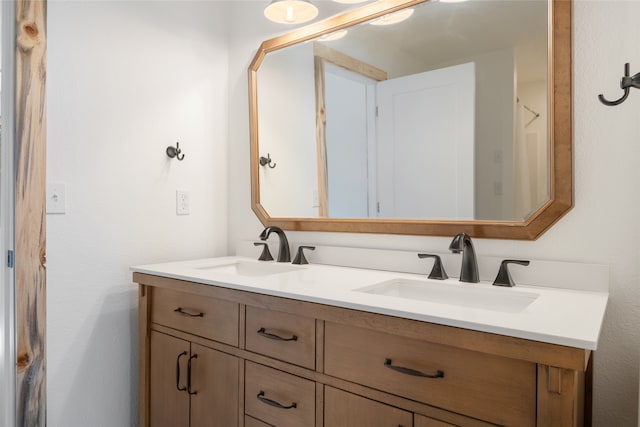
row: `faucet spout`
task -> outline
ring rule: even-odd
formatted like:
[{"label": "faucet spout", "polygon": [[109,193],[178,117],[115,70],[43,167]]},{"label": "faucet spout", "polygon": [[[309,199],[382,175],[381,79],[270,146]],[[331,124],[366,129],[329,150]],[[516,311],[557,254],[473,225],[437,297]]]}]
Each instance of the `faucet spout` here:
[{"label": "faucet spout", "polygon": [[465,233],[458,233],[453,239],[449,248],[453,253],[463,253],[460,277],[459,281],[471,283],[479,283],[479,277],[477,260],[471,237]]},{"label": "faucet spout", "polygon": [[289,262],[291,261],[289,244],[286,236],[283,230],[276,226],[269,226],[264,229],[261,233],[259,237],[261,240],[266,241],[272,232],[278,235],[279,239],[279,249],[277,257],[277,262]]}]

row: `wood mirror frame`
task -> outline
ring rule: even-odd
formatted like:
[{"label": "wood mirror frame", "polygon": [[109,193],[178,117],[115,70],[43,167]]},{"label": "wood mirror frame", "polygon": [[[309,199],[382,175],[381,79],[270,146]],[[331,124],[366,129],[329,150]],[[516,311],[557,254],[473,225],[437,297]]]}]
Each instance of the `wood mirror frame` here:
[{"label": "wood mirror frame", "polygon": [[548,94],[549,112],[550,188],[549,200],[524,221],[452,220],[360,219],[328,218],[301,218],[271,217],[260,203],[257,80],[257,72],[266,54],[302,42],[394,12],[404,8],[422,3],[426,0],[381,0],[326,20],[303,27],[292,32],[263,42],[260,46],[248,70],[249,87],[251,195],[252,209],[264,226],[278,226],[286,230],[303,231],[374,233],[412,235],[451,236],[464,231],[472,237],[502,239],[535,240],[547,230],[573,207],[572,105],[572,67],[571,24],[572,0],[550,0],[549,33],[549,77]]}]

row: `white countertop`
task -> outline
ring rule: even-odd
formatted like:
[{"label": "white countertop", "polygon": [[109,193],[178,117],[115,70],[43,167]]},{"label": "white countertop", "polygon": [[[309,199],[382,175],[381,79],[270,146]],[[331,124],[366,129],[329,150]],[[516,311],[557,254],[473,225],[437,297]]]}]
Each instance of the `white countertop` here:
[{"label": "white countertop", "polygon": [[[271,262],[275,268],[282,266],[291,267],[291,271],[259,276],[247,276],[229,273],[215,267],[239,262],[259,264],[258,269],[266,263],[243,257],[223,257],[216,258],[137,266],[132,267],[131,271],[234,289],[312,302],[474,330],[591,350],[596,350],[609,293],[559,289],[540,286],[518,286],[511,288],[496,287],[486,282],[475,284],[463,283],[454,278],[441,281],[428,280],[424,275],[322,265],[295,265]],[[455,292],[463,292],[468,288],[469,294],[507,296],[515,298],[537,296],[534,301],[519,312],[508,312],[448,303],[441,303],[361,292],[358,289],[397,279],[421,282],[433,287],[437,284]]]}]

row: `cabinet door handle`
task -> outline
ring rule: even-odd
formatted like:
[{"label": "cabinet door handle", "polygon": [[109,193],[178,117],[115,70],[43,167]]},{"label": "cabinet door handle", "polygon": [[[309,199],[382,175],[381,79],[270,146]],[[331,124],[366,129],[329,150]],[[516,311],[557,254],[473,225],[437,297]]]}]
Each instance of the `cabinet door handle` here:
[{"label": "cabinet door handle", "polygon": [[184,352],[180,353],[177,358],[176,361],[176,387],[178,391],[185,391],[188,389],[185,387],[180,387],[180,379],[181,375],[180,370],[180,359],[188,354],[185,350]]},{"label": "cabinet door handle", "polygon": [[202,312],[196,314],[185,311],[182,307],[179,307],[174,310],[174,312],[175,312],[182,315],[190,317],[204,317],[204,313]]},{"label": "cabinet door handle", "polygon": [[397,372],[402,373],[408,375],[427,378],[444,378],[444,372],[438,369],[435,374],[427,374],[420,371],[405,367],[397,366],[393,365],[391,359],[387,358],[384,363],[384,366]]},{"label": "cabinet door handle", "polygon": [[197,359],[198,355],[194,354],[189,358],[188,363],[188,372],[187,387],[187,391],[189,395],[196,395],[198,391],[192,391],[191,387],[192,383],[192,361],[193,359]]},{"label": "cabinet door handle", "polygon": [[297,335],[292,335],[292,336],[288,338],[282,337],[278,335],[271,333],[265,331],[267,330],[263,327],[256,332],[260,335],[266,338],[273,339],[271,340],[286,341],[297,341],[298,339]]},{"label": "cabinet door handle", "polygon": [[265,393],[264,391],[260,391],[257,396],[258,399],[262,402],[271,406],[282,409],[289,409],[296,408],[297,404],[294,402],[289,405],[283,405],[276,401],[268,398],[264,397]]}]

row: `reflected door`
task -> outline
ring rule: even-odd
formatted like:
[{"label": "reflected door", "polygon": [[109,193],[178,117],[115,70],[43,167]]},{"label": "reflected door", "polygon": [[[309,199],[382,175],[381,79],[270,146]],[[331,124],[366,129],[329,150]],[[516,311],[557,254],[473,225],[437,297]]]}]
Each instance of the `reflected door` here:
[{"label": "reflected door", "polygon": [[378,83],[377,90],[378,114],[377,169],[378,217],[393,218],[474,219],[474,143],[475,117],[475,67],[473,63],[460,65],[388,80]]},{"label": "reflected door", "polygon": [[369,218],[369,183],[368,174],[370,145],[375,142],[375,81],[357,73],[349,71],[328,62],[325,67],[326,142],[328,201],[328,216],[332,218]]}]

